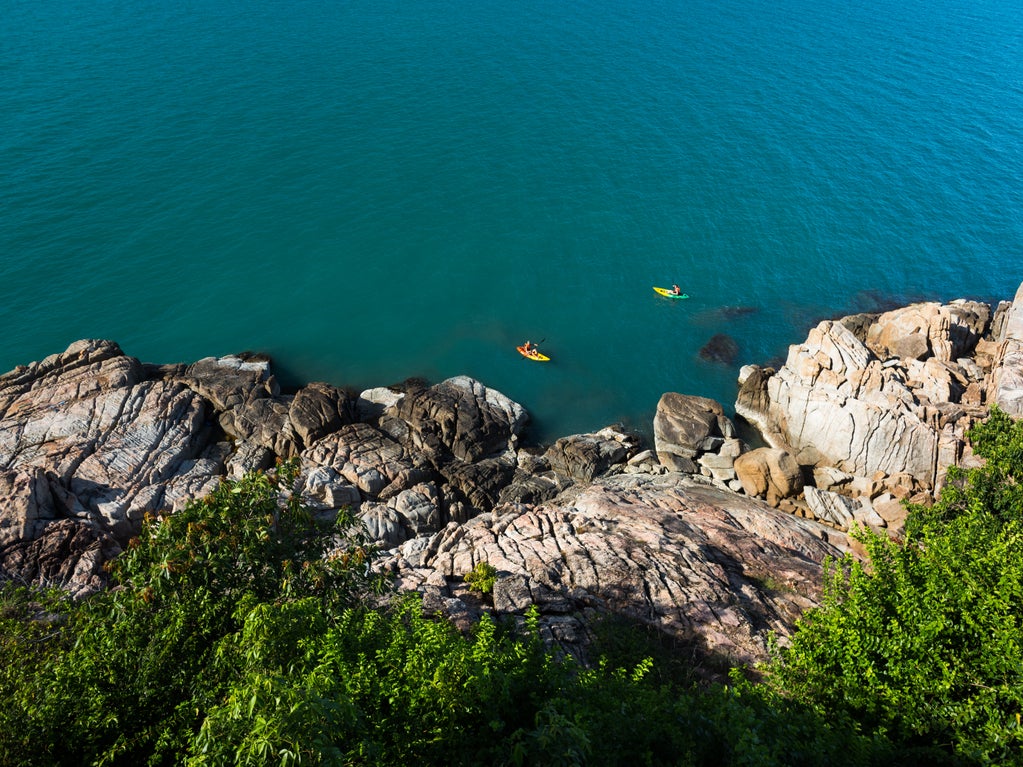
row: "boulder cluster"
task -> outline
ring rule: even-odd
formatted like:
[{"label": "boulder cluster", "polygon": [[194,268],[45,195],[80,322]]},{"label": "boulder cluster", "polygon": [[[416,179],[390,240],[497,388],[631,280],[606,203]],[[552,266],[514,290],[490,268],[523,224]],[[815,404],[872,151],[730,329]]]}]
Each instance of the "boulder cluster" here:
[{"label": "boulder cluster", "polygon": [[[526,409],[474,379],[459,376],[430,386],[418,380],[357,393],[320,382],[282,393],[268,358],[245,354],[174,365],[143,364],[109,341],[79,340],[63,352],[0,375],[0,577],[28,583],[61,585],[81,597],[105,586],[104,564],[137,534],[146,515],[171,515],[221,482],[293,457],[301,464],[298,489],[312,508],[325,514],[352,507],[381,550],[379,566],[393,573],[399,586],[420,590],[429,606],[457,620],[472,620],[482,609],[519,618],[528,605],[538,605],[548,639],[574,653],[584,647],[596,617],[611,614],[662,630],[706,657],[722,656],[729,663],[762,660],[770,631],[784,637],[796,616],[815,603],[823,559],[849,550],[845,531],[860,523],[899,534],[904,501],[932,498],[950,465],[970,460],[964,432],[994,402],[1016,416],[1023,410],[1023,286],[1015,300],[993,309],[982,303],[918,304],[895,312],[820,323],[780,369],[743,367],[736,414],[759,430],[764,446],[751,447],[718,402],[667,392],[656,407],[653,450],[617,427],[565,437],[548,446],[523,444]],[[498,570],[491,595],[472,593],[463,577],[482,561]]]},{"label": "boulder cluster", "polygon": [[753,365],[741,368],[736,413],[766,445],[753,448],[736,437],[736,428],[715,401],[671,393],[661,397],[654,423],[656,452],[661,464],[679,472],[698,472],[724,488],[764,499],[770,505],[846,531],[861,524],[900,536],[905,518],[904,502],[929,503],[940,489],[950,465],[969,465],[973,461],[965,435],[972,423],[985,418],[992,403],[1018,418],[1023,413],[1023,285],[1014,300],[993,308],[983,302],[960,300],[946,304],[920,303],[885,313],[856,315],[818,324],[803,343],[791,346],[785,364],[776,370]]}]

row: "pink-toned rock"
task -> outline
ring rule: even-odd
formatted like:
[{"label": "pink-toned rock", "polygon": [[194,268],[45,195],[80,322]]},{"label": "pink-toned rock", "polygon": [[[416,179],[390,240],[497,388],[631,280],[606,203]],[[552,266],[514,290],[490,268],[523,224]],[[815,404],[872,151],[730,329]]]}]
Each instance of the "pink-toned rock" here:
[{"label": "pink-toned rock", "polygon": [[590,610],[618,613],[702,646],[706,650],[740,664],[766,659],[768,632],[789,633],[794,617],[816,602],[823,558],[840,554],[842,549],[826,541],[826,527],[775,511],[760,502],[679,475],[651,476],[618,475],[563,494],[554,502],[538,505],[506,505],[461,525],[451,523],[428,541],[408,541],[385,565],[398,573],[399,585],[422,589],[445,599],[471,600],[460,580],[478,561],[486,561],[499,572],[493,603],[498,612],[520,613],[530,604],[537,604],[546,622]]},{"label": "pink-toned rock", "polygon": [[416,467],[416,462],[403,446],[378,429],[367,424],[350,424],[319,440],[302,454],[303,464],[312,468],[319,466],[331,467],[348,483],[357,487],[364,497],[375,498],[400,475],[408,477],[409,487],[421,480],[420,476],[409,475],[408,471]]},{"label": "pink-toned rock", "polygon": [[63,519],[48,523],[39,531],[37,537],[20,541],[5,548],[0,565],[2,575],[20,582],[64,586],[75,596],[85,596],[107,585],[103,564],[121,551],[120,547],[112,537],[86,522],[70,519]]}]

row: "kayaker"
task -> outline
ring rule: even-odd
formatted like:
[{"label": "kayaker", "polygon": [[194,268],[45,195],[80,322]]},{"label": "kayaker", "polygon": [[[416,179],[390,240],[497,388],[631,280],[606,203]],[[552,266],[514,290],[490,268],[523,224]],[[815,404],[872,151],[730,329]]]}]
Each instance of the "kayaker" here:
[{"label": "kayaker", "polygon": [[523,351],[527,354],[531,355],[535,355],[537,351],[535,346],[533,345],[531,341],[527,340],[523,346]]},{"label": "kayaker", "polygon": [[681,291],[680,287],[676,284],[673,284],[672,289],[672,294],[675,295],[681,295]]}]

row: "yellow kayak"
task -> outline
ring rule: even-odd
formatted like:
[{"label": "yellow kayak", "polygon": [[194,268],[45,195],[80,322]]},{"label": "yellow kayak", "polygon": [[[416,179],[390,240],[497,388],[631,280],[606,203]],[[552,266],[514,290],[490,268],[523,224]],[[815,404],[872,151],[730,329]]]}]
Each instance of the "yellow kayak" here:
[{"label": "yellow kayak", "polygon": [[532,360],[544,362],[551,360],[549,357],[537,351],[526,351],[524,346],[516,346],[517,350],[525,357]]}]

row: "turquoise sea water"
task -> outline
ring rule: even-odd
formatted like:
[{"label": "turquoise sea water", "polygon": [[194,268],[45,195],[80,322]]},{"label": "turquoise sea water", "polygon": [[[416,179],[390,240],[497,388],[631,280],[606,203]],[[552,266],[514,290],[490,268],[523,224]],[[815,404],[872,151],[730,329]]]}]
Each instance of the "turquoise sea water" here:
[{"label": "turquoise sea water", "polygon": [[[219,2],[3,0],[0,54],[0,370],[41,358],[82,337],[108,337],[145,362],[177,362],[247,350],[268,351],[287,382],[318,380],[359,388],[419,377],[471,374],[523,403],[534,416],[537,437],[550,438],[621,421],[646,431],[659,395],[669,390],[714,397],[731,409],[739,364],[776,359],[818,319],[914,299],[1011,298],[1023,278],[1023,5],[1002,0],[589,0],[585,2],[223,0]],[[702,361],[698,350],[717,332],[733,336],[741,352],[731,367]],[[523,360],[513,348],[529,337],[554,358],[545,366]],[[659,299],[650,288],[676,282],[692,296],[687,302]]]}]

